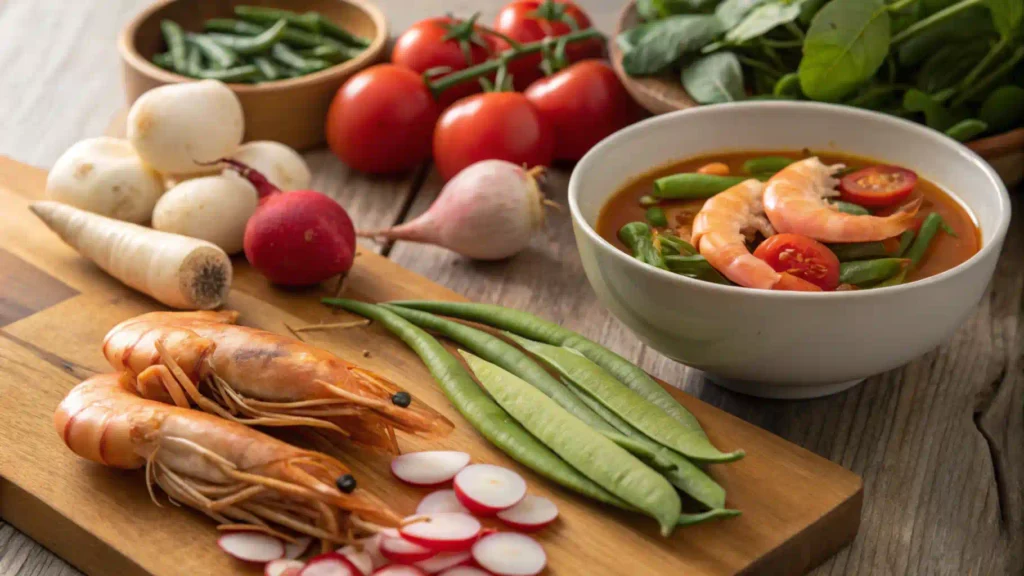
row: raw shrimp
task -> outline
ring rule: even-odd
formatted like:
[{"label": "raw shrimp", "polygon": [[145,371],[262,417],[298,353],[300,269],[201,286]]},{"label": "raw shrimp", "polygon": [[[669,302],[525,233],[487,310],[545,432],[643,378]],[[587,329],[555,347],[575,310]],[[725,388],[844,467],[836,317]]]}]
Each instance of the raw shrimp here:
[{"label": "raw shrimp", "polygon": [[335,486],[350,472],[341,462],[324,454],[298,448],[237,423],[197,411],[141,398],[136,393],[130,375],[104,374],[91,377],[72,389],[55,411],[54,422],[57,433],[71,450],[83,458],[111,467],[127,469],[145,468],[145,479],[152,498],[157,502],[152,486],[158,484],[173,502],[182,503],[201,511],[227,528],[248,528],[272,534],[289,541],[294,539],[283,531],[302,533],[334,545],[350,541],[353,529],[369,526],[366,521],[395,526],[401,519],[381,500],[357,486],[347,494]]},{"label": "raw shrimp", "polygon": [[746,231],[759,230],[766,236],[772,235],[773,231],[764,216],[761,201],[763,184],[756,179],[748,179],[708,199],[693,221],[692,243],[712,266],[733,282],[745,287],[771,289],[780,282],[783,276],[765,262],[753,256],[746,245],[747,240]]},{"label": "raw shrimp", "polygon": [[363,444],[397,452],[394,429],[434,436],[446,435],[453,427],[450,421],[419,402],[410,403],[409,395],[382,377],[296,339],[235,324],[237,311],[201,312],[154,312],[130,319],[113,328],[104,339],[103,353],[115,370],[126,371],[135,378],[136,389],[144,397],[185,407],[193,403],[206,411],[247,424],[271,426],[304,426],[334,431]]},{"label": "raw shrimp", "polygon": [[842,213],[827,203],[825,199],[839,194],[836,188],[838,181],[832,175],[844,166],[838,165],[826,166],[815,156],[791,164],[774,175],[767,183],[763,196],[764,209],[771,223],[778,232],[802,234],[822,242],[835,242],[840,243],[878,241],[900,235],[914,224],[915,215],[921,203],[920,198],[906,205],[899,211],[889,216],[867,216]]}]

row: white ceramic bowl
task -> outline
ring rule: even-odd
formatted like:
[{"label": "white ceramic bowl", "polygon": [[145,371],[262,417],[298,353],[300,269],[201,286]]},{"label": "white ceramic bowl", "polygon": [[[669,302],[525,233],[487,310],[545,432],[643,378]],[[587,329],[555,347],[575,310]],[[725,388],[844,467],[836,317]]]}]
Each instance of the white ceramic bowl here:
[{"label": "white ceramic bowl", "polygon": [[[993,273],[1010,219],[1010,202],[1004,184],[987,163],[965,147],[931,129],[890,116],[842,106],[801,102],[759,102],[706,106],[654,117],[613,135],[596,146],[575,167],[569,185],[569,202],[578,247],[587,277],[602,303],[647,344],[669,357],[706,372],[716,383],[743,393],[772,398],[808,398],[839,392],[867,377],[897,367],[934,348],[948,338],[979,302]],[[950,271],[916,282],[882,289],[822,294],[745,289],[693,280],[642,264],[601,238],[593,229],[601,207],[621,185],[650,169],[693,156],[725,150],[793,150],[805,148],[845,152],[907,167],[944,188],[968,207],[982,230],[982,249],[973,257]]]}]

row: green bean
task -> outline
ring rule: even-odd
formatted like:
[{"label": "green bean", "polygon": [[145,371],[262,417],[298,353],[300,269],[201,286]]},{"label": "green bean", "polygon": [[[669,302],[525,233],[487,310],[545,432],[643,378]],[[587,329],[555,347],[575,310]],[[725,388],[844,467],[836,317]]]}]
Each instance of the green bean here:
[{"label": "green bean", "polygon": [[909,248],[916,235],[913,229],[908,229],[901,234],[900,239],[899,247],[894,256],[899,257],[903,257]]},{"label": "green bean", "polygon": [[662,252],[665,256],[672,255],[695,255],[697,252],[696,248],[688,242],[678,237],[666,233],[658,234],[658,239]]},{"label": "green bean", "polygon": [[155,54],[152,59],[153,63],[160,67],[174,72],[172,58],[170,53],[165,52]]},{"label": "green bean", "polygon": [[709,198],[749,178],[738,176],[723,176],[693,173],[681,173],[655,179],[653,196],[660,198],[681,199],[704,199]]},{"label": "green bean", "polygon": [[691,459],[703,462],[728,462],[740,459],[745,453],[741,450],[725,454],[714,447],[703,433],[684,427],[666,413],[620,382],[599,366],[582,355],[570,349],[534,341],[511,334],[506,334],[518,344],[539,358],[565,378],[580,388],[628,423],[653,440]]},{"label": "green bean", "polygon": [[616,426],[605,414],[590,406],[587,399],[577,397],[568,384],[557,380],[519,349],[486,332],[421,311],[385,304],[381,306],[420,327],[440,334],[487,361],[497,365],[532,385],[589,426],[658,469],[672,484],[709,508],[722,508],[725,501],[725,491],[699,468],[680,455],[654,442],[635,429]]},{"label": "green bean", "polygon": [[618,238],[632,251],[633,257],[642,262],[659,268],[666,269],[664,258],[661,253],[654,245],[652,231],[649,225],[643,222],[633,222],[625,225],[618,231]]},{"label": "green bean", "polygon": [[258,56],[252,59],[254,64],[258,69],[263,79],[267,81],[272,81],[281,79],[284,75],[281,69],[264,56]]},{"label": "green bean", "polygon": [[646,219],[651,226],[664,228],[668,226],[667,216],[662,208],[657,206],[653,206],[648,208],[645,215]]},{"label": "green bean", "polygon": [[560,458],[515,421],[479,387],[462,364],[428,333],[383,307],[346,299],[324,298],[322,302],[376,321],[408,345],[422,360],[449,401],[481,435],[512,458],[546,478],[564,487],[599,501],[625,509],[632,509],[632,506],[583,475]]},{"label": "green bean", "polygon": [[794,162],[794,159],[778,156],[768,156],[764,157],[759,157],[748,160],[742,166],[743,171],[752,175],[773,175]]},{"label": "green bean", "polygon": [[691,255],[669,255],[664,257],[667,266],[670,271],[685,276],[710,282],[726,285],[733,284],[716,269],[702,256],[698,254]]},{"label": "green bean", "polygon": [[926,217],[922,223],[915,239],[907,251],[906,256],[911,262],[910,267],[912,268],[916,267],[924,256],[940,226],[943,222],[941,215],[933,211]]},{"label": "green bean", "polygon": [[533,435],[564,460],[602,487],[658,521],[663,536],[669,535],[680,518],[681,504],[680,497],[666,479],[617,445],[584,424],[542,393],[514,375],[468,352],[460,351],[483,388],[514,418]]},{"label": "green bean", "polygon": [[187,54],[184,31],[179,24],[171,20],[164,19],[160,23],[160,27],[166,43],[171,57],[172,69],[180,74],[186,74],[188,70],[187,65]]},{"label": "green bean", "polygon": [[689,526],[703,523],[712,520],[728,518],[741,515],[741,511],[729,509],[720,508],[698,513],[691,514],[685,513],[681,514],[676,526]]},{"label": "green bean", "polygon": [[902,258],[881,258],[879,259],[844,262],[840,263],[840,283],[859,285],[870,285],[887,280],[902,271],[910,261]]},{"label": "green bean", "polygon": [[307,48],[298,52],[303,56],[309,58],[320,58],[336,64],[349,60],[355,57],[359,52],[354,49],[347,47],[324,44],[313,48]]},{"label": "green bean", "polygon": [[638,201],[641,206],[646,207],[655,206],[660,203],[660,199],[654,197],[650,195],[645,195],[640,197]]},{"label": "green bean", "polygon": [[212,32],[207,35],[222,45],[242,55],[252,55],[266,52],[282,38],[286,25],[286,20],[279,20],[277,23],[255,36],[242,36]]},{"label": "green bean", "polygon": [[893,256],[886,250],[884,242],[876,241],[878,242],[865,242],[851,243],[829,244],[827,246],[836,256],[840,262],[870,259],[884,257]]},{"label": "green bean", "polygon": [[263,32],[266,28],[262,26],[248,22],[240,20],[225,18],[215,18],[204,21],[204,30],[211,32],[217,32],[248,36],[256,36]]},{"label": "green bean", "polygon": [[870,215],[871,213],[868,209],[856,204],[838,200],[831,202],[832,206],[836,208],[839,212],[855,215]]},{"label": "green bean", "polygon": [[466,302],[429,301],[425,300],[392,301],[396,305],[478,322],[492,327],[511,332],[529,339],[557,346],[563,346],[574,349],[606,370],[631,389],[666,412],[687,428],[703,434],[700,424],[694,416],[642,369],[610,350],[572,331],[528,313],[500,306]]},{"label": "green bean", "polygon": [[341,48],[342,45],[330,38],[290,27],[287,27],[282,37],[282,42],[290,46],[298,48],[314,48],[321,45],[328,45]]},{"label": "green bean", "polygon": [[271,50],[272,57],[279,62],[288,66],[306,73],[313,72],[329,67],[330,63],[321,59],[309,59],[305,58],[284,44],[278,43],[273,46]]},{"label": "green bean", "polygon": [[200,34],[188,34],[187,37],[203,54],[213,67],[221,69],[225,69],[230,68],[238,63],[240,59],[238,54],[215,41],[208,36]]},{"label": "green bean", "polygon": [[289,10],[270,8],[259,6],[240,5],[234,8],[235,15],[247,21],[259,24],[272,24],[280,20],[286,20],[288,24],[307,31],[316,33],[320,33],[320,20],[317,14],[311,12],[300,14]]},{"label": "green bean", "polygon": [[361,48],[368,48],[371,42],[367,39],[351,33],[337,25],[320,14],[317,14],[319,21],[321,31],[325,34],[346,44]]},{"label": "green bean", "polygon": [[205,79],[213,79],[228,83],[240,83],[258,79],[260,71],[255,65],[248,64],[230,68],[222,69],[214,69],[200,70],[196,78]]},{"label": "green bean", "polygon": [[[204,24],[204,28],[208,31],[226,33],[247,36],[256,36],[267,30],[267,26],[240,20],[219,18],[207,20]],[[292,46],[300,48],[312,48],[326,44],[336,47],[341,47],[341,44],[329,38],[289,26],[286,26],[281,36],[281,41]]]}]

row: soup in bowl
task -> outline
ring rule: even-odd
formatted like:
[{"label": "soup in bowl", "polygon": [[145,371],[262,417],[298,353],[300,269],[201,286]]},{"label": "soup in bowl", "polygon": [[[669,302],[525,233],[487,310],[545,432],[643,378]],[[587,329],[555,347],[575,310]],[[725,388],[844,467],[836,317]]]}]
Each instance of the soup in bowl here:
[{"label": "soup in bowl", "polygon": [[939,345],[960,325],[981,297],[992,275],[1009,221],[1009,199],[1001,180],[985,162],[961,145],[932,130],[888,116],[840,106],[797,102],[757,102],[703,107],[652,118],[607,138],[579,162],[570,180],[569,201],[579,251],[588,278],[602,303],[645,342],[665,355],[706,372],[715,381],[734,390],[767,397],[794,398],[819,396],[842,390],[871,375],[897,367]]}]

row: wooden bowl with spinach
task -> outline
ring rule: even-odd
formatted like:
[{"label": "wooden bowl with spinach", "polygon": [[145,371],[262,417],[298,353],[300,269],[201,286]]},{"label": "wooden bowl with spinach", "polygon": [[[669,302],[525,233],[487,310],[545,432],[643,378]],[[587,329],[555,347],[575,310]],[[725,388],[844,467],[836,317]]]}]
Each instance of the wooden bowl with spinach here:
[{"label": "wooden bowl with spinach", "polygon": [[832,102],[870,109],[918,121],[967,144],[994,165],[1009,184],[1024,179],[1024,2],[1018,0],[711,0],[635,0],[624,7],[610,49],[613,65],[631,94],[655,115],[698,105],[757,99],[794,99]]}]

